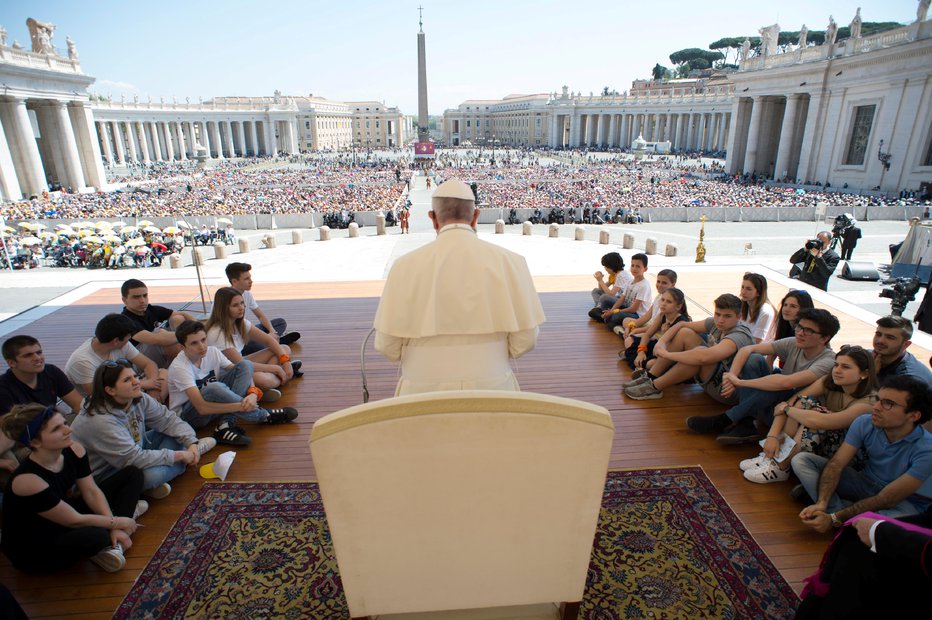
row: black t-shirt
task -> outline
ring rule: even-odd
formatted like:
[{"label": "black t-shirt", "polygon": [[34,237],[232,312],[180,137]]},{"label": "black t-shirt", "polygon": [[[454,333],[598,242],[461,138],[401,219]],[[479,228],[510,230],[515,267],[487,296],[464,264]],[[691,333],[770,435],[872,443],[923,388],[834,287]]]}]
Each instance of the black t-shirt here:
[{"label": "black t-shirt", "polygon": [[[39,513],[52,509],[61,501],[66,501],[70,490],[78,479],[91,475],[88,456],[78,457],[70,447],[63,450],[63,466],[61,472],[51,472],[28,458],[14,471],[8,483],[3,497],[2,536],[0,543],[4,552],[15,563],[20,554],[36,553],[33,549],[36,540],[47,544],[49,538],[68,528],[41,517]],[[50,485],[46,489],[34,495],[22,497],[12,493],[12,481],[18,476],[27,473],[35,474]]]},{"label": "black t-shirt", "polygon": [[[137,333],[140,331],[146,331],[153,332],[173,314],[173,310],[166,307],[150,304],[147,308],[144,314],[140,315],[132,312],[124,306],[122,314],[130,318],[133,322]],[[139,343],[134,339],[129,340],[135,347]]]},{"label": "black t-shirt", "polygon": [[31,388],[19,380],[13,373],[11,369],[0,376],[0,416],[5,415],[14,405],[19,404],[39,403],[48,406],[54,406],[58,400],[73,391],[75,387],[66,376],[62,370],[52,364],[46,364],[44,370],[37,375],[37,382],[36,389]]}]

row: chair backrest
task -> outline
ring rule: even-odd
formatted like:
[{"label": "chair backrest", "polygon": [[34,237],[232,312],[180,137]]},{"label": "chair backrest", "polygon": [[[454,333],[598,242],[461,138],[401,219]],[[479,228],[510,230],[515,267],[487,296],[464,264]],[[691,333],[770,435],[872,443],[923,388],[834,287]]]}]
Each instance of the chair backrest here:
[{"label": "chair backrest", "polygon": [[351,616],[480,608],[581,600],[599,512],[613,436],[613,425],[608,410],[585,402],[525,392],[481,391],[451,391],[417,394],[360,405],[323,417],[313,427],[310,446]]}]

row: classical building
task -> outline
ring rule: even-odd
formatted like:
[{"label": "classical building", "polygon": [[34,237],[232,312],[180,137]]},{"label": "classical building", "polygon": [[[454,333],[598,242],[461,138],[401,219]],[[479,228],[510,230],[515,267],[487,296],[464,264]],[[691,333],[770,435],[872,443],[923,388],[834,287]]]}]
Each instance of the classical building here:
[{"label": "classical building", "polygon": [[375,101],[362,101],[360,102],[346,102],[352,114],[352,145],[358,148],[370,148],[397,147],[405,144],[412,135],[411,121],[401,113],[397,107],[389,107],[382,103]]},{"label": "classical building", "polygon": [[[55,26],[31,19],[27,21],[32,48],[28,51],[15,41],[8,45],[6,30],[0,25],[0,83],[5,87],[0,99],[0,199],[15,200],[39,194],[57,186],[79,192],[106,187],[105,165],[182,161],[194,157],[198,150],[214,159],[345,149],[370,143],[372,148],[404,145],[411,134],[411,124],[398,109],[376,102],[339,102],[316,96],[287,97],[276,91],[273,97],[219,97],[205,102],[155,101],[92,99],[87,90],[96,80],[82,71],[74,41],[67,39],[67,52],[56,49],[52,43]],[[354,138],[354,122],[364,131]]]},{"label": "classical building", "polygon": [[856,36],[835,42],[832,21],[828,30],[832,34],[823,45],[803,45],[782,53],[769,53],[771,46],[762,55],[743,58],[738,72],[732,75],[736,95],[730,112],[735,124],[729,142],[726,169],[732,173],[752,173],[767,177],[866,189],[877,188],[887,192],[919,188],[922,183],[932,182],[932,25],[920,8],[916,21],[907,26],[869,36]]},{"label": "classical building", "polygon": [[699,93],[695,87],[663,90],[658,93],[645,89],[619,95],[584,95],[570,92],[564,86],[561,94],[511,95],[501,100],[470,100],[444,113],[443,125],[445,140],[449,145],[480,144],[489,141],[516,146],[559,147],[629,147],[639,135],[649,142],[671,142],[673,150],[723,151],[730,121],[734,87],[729,82]]}]

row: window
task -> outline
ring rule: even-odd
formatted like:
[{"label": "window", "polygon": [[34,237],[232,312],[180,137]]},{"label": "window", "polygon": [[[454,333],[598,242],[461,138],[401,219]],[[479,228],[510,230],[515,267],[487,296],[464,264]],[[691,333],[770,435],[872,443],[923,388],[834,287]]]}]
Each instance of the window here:
[{"label": "window", "polygon": [[856,106],[854,112],[854,120],[844,163],[844,165],[863,165],[866,153],[876,107],[876,105]]}]

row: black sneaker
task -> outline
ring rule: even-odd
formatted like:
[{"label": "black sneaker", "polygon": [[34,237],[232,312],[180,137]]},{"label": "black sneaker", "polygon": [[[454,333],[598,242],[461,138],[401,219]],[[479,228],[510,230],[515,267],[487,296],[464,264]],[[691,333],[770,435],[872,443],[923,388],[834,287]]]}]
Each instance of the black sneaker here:
[{"label": "black sneaker", "polygon": [[305,374],[300,370],[302,366],[302,361],[297,360],[291,362],[291,366],[293,371],[293,377],[296,378],[300,377]]},{"label": "black sneaker", "polygon": [[603,311],[600,307],[595,307],[588,312],[588,316],[594,320],[601,322],[603,321],[602,315]]},{"label": "black sneaker", "polygon": [[281,407],[283,408],[266,409],[268,416],[264,423],[271,424],[280,424],[293,421],[299,416],[297,410],[291,407]]},{"label": "black sneaker", "polygon": [[694,432],[701,433],[722,432],[732,423],[726,414],[721,414],[716,416],[692,416],[686,419],[687,427]]},{"label": "black sneaker", "polygon": [[245,435],[244,429],[231,425],[222,428],[218,426],[214,431],[213,436],[219,444],[238,446],[247,446],[251,444],[251,438]]},{"label": "black sneaker", "polygon": [[283,335],[279,338],[279,344],[284,345],[288,345],[293,343],[299,340],[302,335],[298,332],[290,332]]},{"label": "black sneaker", "polygon": [[753,418],[743,418],[732,427],[722,434],[716,437],[716,441],[724,445],[740,445],[758,442],[762,437],[760,433],[757,429]]}]

